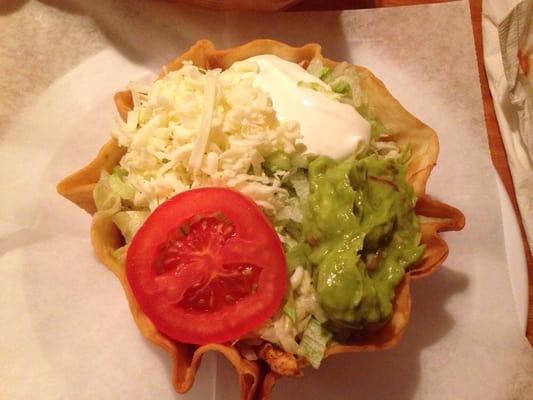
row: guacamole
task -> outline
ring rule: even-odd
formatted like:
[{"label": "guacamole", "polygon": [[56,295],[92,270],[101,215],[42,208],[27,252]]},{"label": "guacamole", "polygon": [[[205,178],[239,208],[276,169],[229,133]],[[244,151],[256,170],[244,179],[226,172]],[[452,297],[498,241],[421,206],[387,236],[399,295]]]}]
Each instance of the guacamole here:
[{"label": "guacamole", "polygon": [[322,307],[329,321],[346,327],[361,328],[367,324],[382,321],[391,315],[395,287],[399,283],[408,267],[419,259],[425,249],[420,243],[419,222],[413,209],[415,193],[405,180],[406,159],[402,157],[396,159],[384,158],[372,154],[362,158],[338,162],[326,157],[318,157],[308,165],[309,193],[305,206],[302,227],[304,240],[309,244],[308,261],[312,267],[314,284]]}]

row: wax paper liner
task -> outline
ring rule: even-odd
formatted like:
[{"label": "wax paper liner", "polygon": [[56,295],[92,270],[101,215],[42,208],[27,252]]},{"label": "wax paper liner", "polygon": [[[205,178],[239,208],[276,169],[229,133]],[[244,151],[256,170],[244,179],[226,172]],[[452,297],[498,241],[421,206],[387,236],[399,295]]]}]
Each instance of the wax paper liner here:
[{"label": "wax paper liner", "polygon": [[[412,153],[406,176],[407,180],[413,187],[418,199],[415,209],[421,220],[421,240],[427,247],[420,262],[408,271],[396,288],[393,314],[384,324],[364,331],[350,342],[331,346],[327,349],[326,357],[345,352],[374,351],[394,346],[400,339],[408,321],[410,309],[410,281],[427,275],[443,262],[449,252],[445,241],[438,235],[438,231],[459,230],[464,226],[464,217],[459,210],[431,198],[425,192],[426,182],[436,162],[439,150],[438,139],[435,132],[404,109],[385,88],[384,84],[365,68],[355,65],[359,75],[360,83],[370,113],[385,126],[387,133],[402,148],[409,146]],[[112,139],[102,147],[95,159],[87,166],[62,180],[57,187],[59,193],[93,215],[91,237],[94,250],[98,257],[120,280],[127,296],[133,317],[143,335],[149,340],[169,353],[173,366],[172,379],[175,390],[181,393],[186,392],[192,385],[203,354],[211,350],[221,352],[232,364],[238,373],[241,400],[267,399],[276,380],[282,376],[271,362],[246,360],[231,344],[210,344],[199,346],[176,342],[158,331],[139,306],[133,295],[126,279],[124,266],[113,255],[113,251],[124,244],[123,237],[108,215],[97,213],[92,194],[93,189],[103,170],[109,171],[118,164],[125,151]],[[212,42],[205,40],[199,41],[187,51],[164,67],[162,75],[181,66],[183,61],[190,60],[196,65],[206,68],[227,68],[237,61],[261,54],[274,54],[286,60],[304,65],[315,57],[322,59],[325,65],[334,66],[338,63],[321,56],[321,47],[317,44],[310,44],[297,48],[271,40],[259,39],[231,49],[216,50]],[[119,114],[124,120],[132,106],[131,92],[119,92],[114,96]],[[297,358],[298,369],[306,366],[306,359]]]}]

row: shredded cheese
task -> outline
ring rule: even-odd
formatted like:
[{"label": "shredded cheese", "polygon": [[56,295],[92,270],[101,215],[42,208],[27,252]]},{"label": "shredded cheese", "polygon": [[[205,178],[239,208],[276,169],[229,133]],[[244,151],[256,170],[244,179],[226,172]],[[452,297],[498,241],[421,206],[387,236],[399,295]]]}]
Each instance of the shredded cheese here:
[{"label": "shredded cheese", "polygon": [[271,216],[277,215],[281,212],[291,214],[292,206],[289,202],[289,194],[281,186],[283,172],[268,176],[263,169],[262,162],[272,153],[282,151],[288,154],[297,166],[306,147],[296,142],[301,138],[299,122],[291,121],[279,122],[269,94],[254,85],[254,80],[259,70],[255,62],[238,62],[228,69],[203,71],[188,61],[179,70],[170,72],[150,86],[138,84],[129,85],[135,103],[126,122],[119,120],[111,133],[128,150],[119,163],[127,172],[127,181],[136,189],[132,204],[135,208],[152,210],[164,201],[182,191],[201,186],[224,186],[231,187],[248,195]]},{"label": "shredded cheese", "polygon": [[197,169],[201,167],[201,162],[206,148],[209,135],[211,128],[213,113],[213,107],[215,102],[217,75],[212,71],[208,71],[206,76],[205,91],[201,123],[195,145],[191,153],[189,161],[189,167]]}]

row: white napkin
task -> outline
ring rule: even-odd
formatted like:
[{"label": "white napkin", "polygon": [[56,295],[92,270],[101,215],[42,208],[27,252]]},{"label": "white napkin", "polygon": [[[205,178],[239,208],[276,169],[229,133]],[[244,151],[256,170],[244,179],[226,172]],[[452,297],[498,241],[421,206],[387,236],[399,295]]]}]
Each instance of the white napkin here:
[{"label": "white napkin", "polygon": [[[484,0],[482,20],[484,59],[496,114],[507,155],[523,224],[529,241],[529,248],[533,253],[533,0]],[[522,65],[529,64],[529,74],[520,65],[518,54],[524,60]]]}]

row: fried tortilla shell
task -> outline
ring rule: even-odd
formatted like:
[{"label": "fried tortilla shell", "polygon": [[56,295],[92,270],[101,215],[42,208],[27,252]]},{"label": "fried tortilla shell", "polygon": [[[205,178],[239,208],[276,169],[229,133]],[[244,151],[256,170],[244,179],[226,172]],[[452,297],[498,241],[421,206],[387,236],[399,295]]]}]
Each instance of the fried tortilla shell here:
[{"label": "fried tortilla shell", "polygon": [[[429,197],[425,192],[426,182],[437,159],[439,148],[437,136],[433,130],[413,116],[400,105],[387,90],[382,82],[363,67],[355,66],[358,72],[361,87],[370,113],[385,126],[388,134],[402,148],[409,146],[412,153],[407,172],[407,179],[413,187],[417,197],[416,212],[421,220],[421,241],[427,246],[420,262],[409,270],[396,288],[393,314],[384,324],[364,330],[359,336],[346,343],[334,345],[327,349],[326,356],[347,352],[372,351],[393,347],[402,336],[408,320],[410,311],[410,280],[428,275],[443,262],[448,253],[447,245],[437,232],[463,229],[465,218],[459,210]],[[300,369],[306,365],[305,361],[283,352],[269,344],[263,345],[258,352],[260,361],[248,361],[230,344],[211,344],[199,346],[176,342],[157,330],[153,324],[142,311],[133,295],[126,279],[124,266],[113,254],[116,249],[124,245],[123,237],[111,220],[110,216],[96,212],[92,192],[103,170],[110,172],[126,151],[112,138],[102,148],[95,159],[87,166],[62,180],[56,187],[59,193],[93,215],[91,237],[94,250],[99,259],[121,280],[134,319],[143,335],[149,340],[169,353],[173,367],[172,380],[176,391],[183,393],[190,389],[204,352],[213,350],[221,353],[232,363],[238,374],[242,400],[267,399],[276,379],[284,375],[301,376]],[[320,45],[310,44],[297,48],[271,40],[260,39],[231,49],[216,50],[212,42],[205,40],[200,41],[165,67],[161,75],[180,68],[183,61],[190,60],[196,65],[207,69],[218,68],[226,69],[237,61],[261,54],[273,54],[289,61],[305,65],[315,57],[322,59],[325,65],[332,67],[338,63],[322,57]],[[131,92],[119,92],[114,96],[119,114],[124,120],[132,106]]]}]

